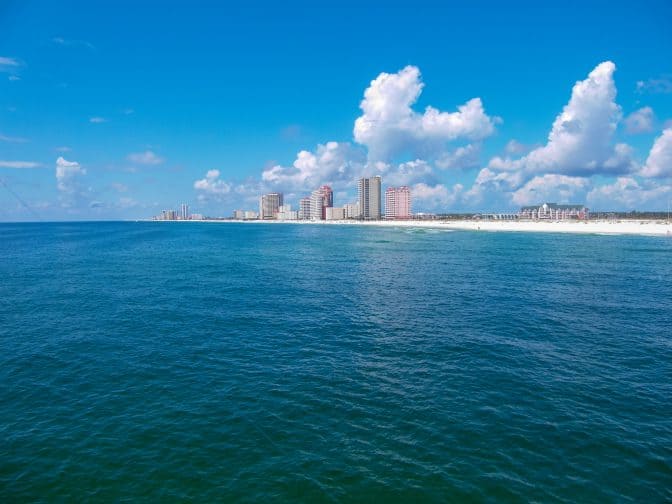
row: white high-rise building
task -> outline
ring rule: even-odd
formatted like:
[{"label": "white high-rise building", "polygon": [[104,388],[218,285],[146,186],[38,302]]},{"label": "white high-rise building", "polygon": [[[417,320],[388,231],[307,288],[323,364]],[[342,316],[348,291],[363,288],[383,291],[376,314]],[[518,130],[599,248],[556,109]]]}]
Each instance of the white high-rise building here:
[{"label": "white high-rise building", "polygon": [[260,197],[259,210],[259,219],[275,219],[279,211],[279,207],[283,205],[283,193],[268,193]]},{"label": "white high-rise building", "polygon": [[359,179],[358,190],[360,213],[361,218],[365,220],[377,220],[381,219],[381,176],[374,176],[376,177],[364,178]]},{"label": "white high-rise building", "polygon": [[411,195],[409,187],[405,186],[399,187],[387,187],[385,195],[385,219],[411,219]]},{"label": "white high-rise building", "polygon": [[188,220],[190,215],[189,214],[189,208],[188,204],[184,203],[180,205],[180,219],[183,220]]},{"label": "white high-rise building", "polygon": [[306,197],[301,199],[300,200],[299,205],[299,209],[298,218],[301,220],[307,220],[311,218],[311,198]]},{"label": "white high-rise building", "polygon": [[311,209],[310,218],[314,220],[324,220],[326,217],[326,208],[333,206],[333,193],[331,187],[324,185],[311,193]]}]

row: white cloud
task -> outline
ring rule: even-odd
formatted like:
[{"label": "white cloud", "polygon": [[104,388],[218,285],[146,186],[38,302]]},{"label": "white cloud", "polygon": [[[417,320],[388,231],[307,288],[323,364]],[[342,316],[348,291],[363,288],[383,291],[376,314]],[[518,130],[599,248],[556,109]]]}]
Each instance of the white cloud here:
[{"label": "white cloud", "polygon": [[[612,145],[612,138],[622,114],[619,106],[615,103],[616,91],[613,75],[616,68],[612,62],[607,61],[598,65],[585,80],[577,82],[574,86],[570,100],[555,120],[548,138],[546,145],[535,149],[525,156],[516,160],[496,157],[491,160],[488,167],[497,171],[519,171],[531,175],[542,173],[589,176],[594,174],[615,173],[624,173],[632,169],[631,161],[618,156]],[[620,160],[621,164],[615,163],[616,159]]]},{"label": "white cloud", "polygon": [[206,195],[219,196],[227,194],[231,191],[231,185],[223,180],[220,179],[220,172],[216,169],[212,169],[207,172],[205,178],[195,181],[193,186],[196,190],[201,191]]},{"label": "white cloud", "polygon": [[95,116],[96,117],[91,117],[89,120],[89,122],[96,124],[104,123],[107,122],[107,119],[103,117]]},{"label": "white cloud", "polygon": [[334,185],[352,184],[357,176],[361,176],[365,171],[364,152],[348,143],[328,142],[324,144],[319,144],[314,152],[306,151],[300,151],[291,167],[284,167],[278,164],[262,172],[262,182],[272,187],[287,190],[307,191],[326,183]]},{"label": "white cloud", "polygon": [[624,121],[627,133],[634,134],[647,133],[653,131],[654,128],[655,116],[652,108],[647,106],[640,109],[630,114]]},{"label": "white cloud", "polygon": [[421,81],[419,68],[412,66],[408,66],[394,74],[382,73],[375,79],[365,91],[364,98],[360,104],[363,115],[356,119],[354,127],[354,137],[357,142],[368,147],[370,161],[382,160],[387,161],[397,154],[407,152],[421,156],[433,151],[442,150],[447,142],[459,139],[480,140],[494,133],[495,120],[486,115],[480,98],[474,98],[459,107],[457,112],[442,112],[429,105],[422,114],[412,109],[422,91],[424,85]]},{"label": "white cloud", "polygon": [[411,185],[415,183],[436,183],[432,167],[428,162],[420,159],[406,162],[395,165],[379,162],[374,164],[376,171],[382,178],[385,185],[392,186]]},{"label": "white cloud", "polygon": [[4,168],[23,169],[37,168],[41,166],[41,164],[36,162],[26,161],[0,161],[0,168]]},{"label": "white cloud", "polygon": [[505,149],[505,153],[511,155],[522,155],[527,153],[537,147],[539,145],[527,145],[520,142],[514,139],[513,139],[506,143]]},{"label": "white cloud", "polygon": [[469,144],[465,146],[459,147],[454,151],[450,152],[446,152],[439,156],[435,163],[438,168],[446,170],[467,169],[478,167],[481,148],[480,144]]},{"label": "white cloud", "polygon": [[587,200],[590,207],[594,209],[605,210],[612,210],[624,208],[629,209],[639,209],[664,210],[672,193],[672,187],[664,185],[659,185],[649,181],[642,186],[634,177],[619,177],[614,183],[595,188],[588,193]]},{"label": "white cloud", "polygon": [[74,196],[79,192],[78,179],[82,176],[86,174],[86,170],[82,168],[78,162],[70,161],[65,160],[63,157],[58,157],[56,164],[56,170],[57,188],[64,194],[70,196]]},{"label": "white cloud", "polygon": [[153,152],[149,150],[144,152],[132,153],[128,155],[127,159],[133,163],[137,164],[148,165],[157,165],[163,163],[164,160]]},{"label": "white cloud", "polygon": [[444,210],[448,207],[453,206],[458,200],[463,190],[462,184],[455,184],[450,190],[445,184],[437,184],[433,186],[423,183],[418,183],[412,186],[411,191],[414,204],[414,207],[429,209],[440,209]]},{"label": "white cloud", "polygon": [[672,128],[668,128],[663,131],[662,135],[656,138],[641,173],[642,176],[649,177],[672,177]]},{"label": "white cloud", "polygon": [[563,175],[546,174],[546,175],[534,177],[519,189],[512,194],[512,202],[520,206],[538,204],[545,202],[553,202],[565,204],[570,203],[582,203],[585,199],[585,194],[591,184],[589,179],[581,177],[571,177]]},{"label": "white cloud", "polygon": [[643,81],[637,81],[636,88],[639,93],[661,94],[672,93],[672,77],[666,75],[658,78],[654,78]]},{"label": "white cloud", "polygon": [[1,141],[9,143],[24,143],[28,142],[28,139],[20,137],[13,137],[2,134],[0,134],[0,141]]},{"label": "white cloud", "polygon": [[66,39],[62,37],[52,37],[52,42],[59,46],[68,47],[82,47],[86,48],[90,50],[95,50],[95,46],[89,42],[84,40],[80,40]]},{"label": "white cloud", "polygon": [[110,183],[110,187],[118,192],[127,192],[128,190],[128,186],[124,184],[116,182],[111,184]]},{"label": "white cloud", "polygon": [[133,208],[134,207],[138,206],[138,202],[133,199],[134,198],[126,197],[120,197],[119,199],[118,206],[123,209]]},{"label": "white cloud", "polygon": [[0,71],[10,71],[17,68],[21,66],[21,63],[17,59],[9,57],[0,57]]}]

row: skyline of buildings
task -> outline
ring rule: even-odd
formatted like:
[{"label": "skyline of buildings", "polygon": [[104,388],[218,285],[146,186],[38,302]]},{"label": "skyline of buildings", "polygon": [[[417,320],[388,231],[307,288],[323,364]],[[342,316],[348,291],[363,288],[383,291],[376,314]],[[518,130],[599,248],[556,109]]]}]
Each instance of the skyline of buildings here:
[{"label": "skyline of buildings", "polygon": [[[298,209],[294,210],[290,204],[285,204],[283,192],[273,192],[259,195],[259,211],[236,209],[231,217],[235,220],[329,221],[350,220],[402,220],[436,218],[434,214],[419,213],[415,216],[412,212],[412,199],[411,188],[407,186],[388,186],[385,190],[384,208],[381,199],[382,178],[378,176],[361,178],[357,180],[358,200],[338,207],[334,206],[334,198],[333,191],[329,185],[323,184],[306,196],[300,198]],[[559,204],[547,202],[537,205],[522,206],[518,212],[473,214],[472,218],[479,219],[514,220],[520,219],[535,220],[587,220],[590,215],[588,207],[581,204]],[[202,214],[189,214],[189,204],[181,203],[178,210],[164,210],[152,220],[203,220]]]}]

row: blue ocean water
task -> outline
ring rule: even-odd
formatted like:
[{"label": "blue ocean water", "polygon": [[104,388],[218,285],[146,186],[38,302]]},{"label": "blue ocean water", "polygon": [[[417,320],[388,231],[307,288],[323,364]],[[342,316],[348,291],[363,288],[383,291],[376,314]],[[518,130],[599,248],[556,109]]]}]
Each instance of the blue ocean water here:
[{"label": "blue ocean water", "polygon": [[184,223],[0,224],[0,501],[50,501],[193,500],[366,502],[419,501],[659,502],[672,500],[672,244],[670,238],[443,231],[345,226]]}]

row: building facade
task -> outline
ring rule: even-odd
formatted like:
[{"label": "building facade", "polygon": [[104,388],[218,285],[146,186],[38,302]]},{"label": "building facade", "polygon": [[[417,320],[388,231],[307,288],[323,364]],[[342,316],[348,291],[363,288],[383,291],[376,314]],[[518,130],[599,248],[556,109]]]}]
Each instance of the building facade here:
[{"label": "building facade", "polygon": [[543,203],[542,205],[534,206],[527,206],[521,207],[518,217],[522,219],[560,220],[579,219],[579,220],[588,219],[589,215],[589,209],[583,205],[573,204],[561,205],[553,203]]},{"label": "building facade", "polygon": [[366,178],[360,178],[358,184],[358,195],[360,211],[360,218],[367,220],[381,220],[381,176]]},{"label": "building facade", "polygon": [[277,214],[277,220],[298,220],[298,211],[291,211],[291,205],[281,205]]},{"label": "building facade", "polygon": [[325,216],[327,221],[334,220],[344,220],[345,216],[344,208],[340,207],[327,207],[326,210],[326,216]]},{"label": "building facade", "polygon": [[311,218],[311,197],[305,197],[301,198],[299,202],[298,219],[303,220],[307,220]]},{"label": "building facade", "polygon": [[311,193],[310,202],[311,200],[311,207],[310,218],[314,220],[325,220],[326,216],[326,209],[333,206],[333,192],[330,186],[324,185]]},{"label": "building facade", "polygon": [[360,218],[360,211],[359,202],[351,203],[344,205],[344,211],[346,219],[356,219]]},{"label": "building facade", "polygon": [[387,187],[385,194],[385,218],[393,220],[396,219],[411,219],[411,195],[409,187],[405,186],[400,187]]},{"label": "building facade", "polygon": [[180,207],[180,219],[183,220],[188,220],[190,215],[189,212],[189,208],[188,204],[183,203]]},{"label": "building facade", "polygon": [[283,204],[283,193],[268,193],[260,197],[259,210],[259,219],[275,219],[280,208]]}]

